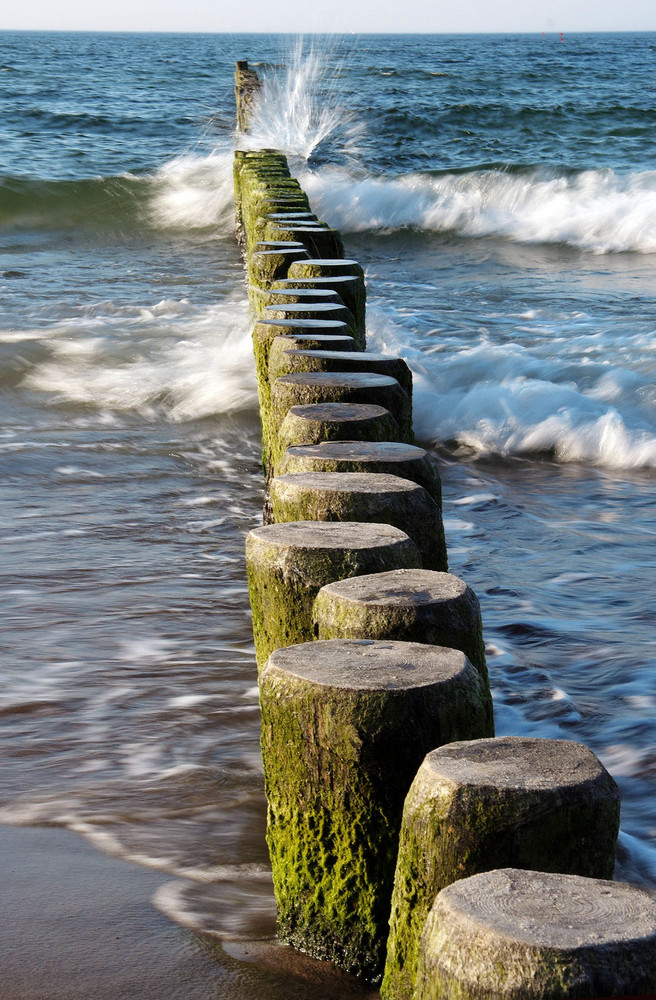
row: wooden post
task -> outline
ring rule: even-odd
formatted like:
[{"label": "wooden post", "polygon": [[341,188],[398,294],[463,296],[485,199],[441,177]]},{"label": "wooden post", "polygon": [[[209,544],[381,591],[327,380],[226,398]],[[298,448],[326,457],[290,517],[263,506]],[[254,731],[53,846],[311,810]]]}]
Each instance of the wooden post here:
[{"label": "wooden post", "polygon": [[380,995],[391,1000],[413,999],[423,926],[437,893],[447,885],[480,872],[507,866],[604,878],[612,878],[619,821],[619,788],[590,749],[572,741],[517,737],[504,737],[447,745],[426,755],[406,799],[395,880],[385,974]]},{"label": "wooden post", "polygon": [[249,533],[246,543],[246,558],[257,662],[260,668],[273,650],[313,639],[312,606],[319,589],[327,583],[350,576],[421,564],[420,553],[405,532],[389,525],[352,522],[336,523],[304,521],[269,525],[254,529]]},{"label": "wooden post", "polygon": [[237,115],[237,123],[239,131],[243,132],[247,131],[261,86],[257,72],[249,68],[247,61],[237,61],[235,75],[235,92]]},{"label": "wooden post", "polygon": [[347,640],[299,645],[273,651],[261,673],[262,753],[269,810],[267,832],[278,911],[278,937],[318,958],[328,959],[349,971],[374,981],[382,971],[394,865],[403,800],[425,750],[456,738],[473,739],[488,732],[488,718],[480,676],[461,652],[417,644]]},{"label": "wooden post", "polygon": [[429,915],[422,942],[415,1000],[570,1000],[574,998],[645,997],[656,994],[656,903],[644,892],[626,883],[507,868],[469,877],[441,891]]},{"label": "wooden post", "polygon": [[440,510],[427,492],[415,482],[383,474],[363,473],[300,473],[272,478],[269,488],[271,509],[274,522],[306,520],[377,522],[391,524],[405,531],[415,543],[421,555],[423,568],[434,570],[446,570],[446,550]]}]

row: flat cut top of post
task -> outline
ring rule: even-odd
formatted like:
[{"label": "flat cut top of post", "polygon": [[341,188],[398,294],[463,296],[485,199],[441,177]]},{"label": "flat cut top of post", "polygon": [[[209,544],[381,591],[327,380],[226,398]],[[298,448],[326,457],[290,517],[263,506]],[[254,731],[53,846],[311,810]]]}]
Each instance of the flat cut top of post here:
[{"label": "flat cut top of post", "polygon": [[586,782],[593,783],[608,773],[594,753],[583,744],[574,741],[539,738],[506,736],[501,737],[454,743],[430,752],[425,759],[420,770],[426,780],[450,781],[459,786],[490,786],[521,791],[544,790],[580,785]]},{"label": "flat cut top of post", "polygon": [[313,258],[308,262],[314,265],[327,266],[333,266],[335,265],[341,268],[350,266],[355,267],[360,267],[359,263],[352,259],[330,258]]},{"label": "flat cut top of post", "polygon": [[281,255],[286,256],[295,255],[294,259],[297,260],[304,256],[308,257],[307,251],[300,247],[287,243],[285,248],[281,247],[276,249],[262,250],[255,251],[251,256],[251,260],[257,259],[261,257],[267,258],[276,255]]},{"label": "flat cut top of post", "polygon": [[267,221],[278,222],[301,222],[317,220],[317,216],[311,211],[299,211],[297,212],[289,211],[266,213],[266,217]]},{"label": "flat cut top of post", "polygon": [[[289,278],[277,279],[273,287],[278,288],[301,287],[321,287],[334,288],[345,287],[347,288],[361,284],[361,279],[358,275],[346,274],[332,276],[320,275],[304,278]],[[308,264],[316,262],[308,260]]]},{"label": "flat cut top of post", "polygon": [[425,495],[423,488],[415,482],[392,475],[384,474],[349,472],[307,472],[305,473],[293,473],[275,477],[273,484],[283,493],[312,492],[317,494],[330,493],[346,494],[350,493],[387,495],[392,494],[410,494]]},{"label": "flat cut top of post", "polygon": [[422,569],[400,569],[341,580],[324,586],[323,590],[345,602],[350,602],[371,606],[380,605],[384,607],[393,606],[407,607],[454,601],[462,597],[467,591],[467,584],[461,579],[449,573]]},{"label": "flat cut top of post", "polygon": [[[299,445],[290,446],[289,450],[290,454],[311,458],[343,460],[350,459],[361,461],[394,461],[403,462],[417,460],[425,457],[429,454],[421,447],[404,443],[385,441],[376,442],[356,441],[325,441],[317,444]],[[318,405],[331,405],[335,406],[344,404],[314,404]],[[294,411],[307,407],[295,407]]]},{"label": "flat cut top of post", "polygon": [[306,329],[313,330],[332,330],[348,336],[349,327],[343,320],[312,318],[258,318],[257,325],[264,325],[282,327],[290,327],[294,329],[302,330]]},{"label": "flat cut top of post", "polygon": [[347,360],[354,364],[361,362],[398,362],[403,360],[396,356],[371,352],[364,352],[360,351],[352,353],[341,352],[337,351],[333,352],[328,352],[321,350],[296,349],[287,352],[294,355],[306,356],[324,359]]},{"label": "flat cut top of post", "polygon": [[442,890],[432,911],[444,913],[446,919],[453,919],[454,913],[459,923],[470,923],[477,934],[487,930],[495,937],[523,943],[531,947],[556,949],[595,948],[652,937],[656,949],[656,903],[643,891],[625,883],[572,875],[545,873],[508,868],[478,874],[456,882]]},{"label": "flat cut top of post", "polygon": [[390,525],[371,522],[345,522],[293,521],[256,527],[249,532],[249,537],[265,544],[287,550],[292,548],[310,550],[357,550],[379,548],[385,548],[391,545],[409,541],[406,533]]},{"label": "flat cut top of post", "polygon": [[300,242],[266,240],[255,243],[254,252],[264,252],[272,250],[285,249],[305,249],[304,244]]},{"label": "flat cut top of post", "polygon": [[[270,226],[272,231],[299,232],[313,233],[318,231],[329,232],[335,232],[323,223],[317,220],[308,219],[306,220],[299,220],[295,222],[288,222],[280,221],[268,222],[268,226]],[[271,215],[267,215],[268,221]]]},{"label": "flat cut top of post", "polygon": [[456,650],[416,643],[387,640],[341,639],[318,641],[277,649],[270,656],[267,665],[324,687],[362,691],[403,690],[431,687],[440,682],[450,682],[472,667],[464,654]]},{"label": "flat cut top of post", "polygon": [[[293,416],[303,420],[332,422],[337,421],[346,421],[369,420],[389,415],[389,411],[383,407],[375,404],[355,404],[331,402],[313,404],[297,405],[290,408],[289,413]],[[288,450],[295,452],[299,451],[305,454],[304,448],[312,449],[320,446],[294,446]],[[357,442],[342,442],[351,445]]]},{"label": "flat cut top of post", "polygon": [[285,318],[287,317],[278,315],[282,312],[289,314],[293,313],[297,313],[300,318],[304,318],[304,314],[308,314],[309,319],[313,313],[335,313],[335,311],[345,313],[346,307],[340,302],[317,302],[313,303],[290,303],[284,304],[274,303],[270,303],[264,307],[262,314],[263,318]]},{"label": "flat cut top of post", "polygon": [[302,288],[298,289],[286,288],[272,288],[267,290],[266,294],[270,300],[269,305],[275,305],[279,308],[281,304],[287,301],[291,304],[298,302],[299,305],[305,302],[312,304],[325,302],[344,305],[339,295],[335,290],[328,288],[322,289]]},{"label": "flat cut top of post", "polygon": [[275,383],[295,385],[310,385],[318,387],[325,386],[348,389],[363,388],[384,388],[399,386],[397,380],[389,376],[366,372],[350,372],[336,373],[320,371],[322,372],[292,373],[281,376]]},{"label": "flat cut top of post", "polygon": [[334,343],[346,348],[350,344],[356,344],[351,336],[343,334],[284,334],[275,338],[272,347],[275,345],[286,351],[300,344],[309,343],[329,344]]},{"label": "flat cut top of post", "polygon": [[[316,284],[320,287],[325,286],[330,287],[330,284],[336,282],[340,285],[360,285],[362,280],[360,275],[356,274],[346,273],[347,274],[327,275],[323,275],[319,274],[307,277],[291,277],[278,279],[274,287],[294,287],[298,285],[305,288],[309,283],[313,288]],[[324,263],[315,259],[308,259],[307,263],[311,264]],[[356,262],[345,261],[343,262],[351,265]],[[335,263],[342,263],[338,259]]]}]

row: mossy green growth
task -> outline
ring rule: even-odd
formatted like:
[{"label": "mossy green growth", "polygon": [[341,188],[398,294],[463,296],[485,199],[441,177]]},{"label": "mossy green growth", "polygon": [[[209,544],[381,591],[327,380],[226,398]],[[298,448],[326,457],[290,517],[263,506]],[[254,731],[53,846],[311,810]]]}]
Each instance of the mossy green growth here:
[{"label": "mossy green growth", "polygon": [[479,723],[473,690],[478,678],[472,668],[445,690],[439,685],[401,690],[358,690],[315,683],[279,668],[274,655],[261,671],[262,751],[268,807],[267,835],[278,911],[279,939],[370,981],[378,981],[382,971],[394,865],[404,797],[426,747],[440,745],[456,734],[476,735]]},{"label": "mossy green growth", "polygon": [[264,319],[260,318],[254,327],[252,335],[262,430],[263,466],[266,475],[268,475],[271,451],[275,446],[275,439],[272,435],[273,420],[272,415],[272,397],[270,371],[270,354],[272,346],[276,339],[287,335],[302,334],[314,334],[346,336],[349,330],[344,323],[338,320],[276,319]]},{"label": "mossy green growth", "polygon": [[[406,798],[392,901],[386,966],[380,995],[386,1000],[413,1000],[422,932],[429,912],[439,891],[457,880],[504,867],[582,875],[597,878],[612,878],[620,809],[619,792],[611,776],[599,765],[590,768],[587,749],[564,741],[529,741],[518,738],[504,738],[480,743],[480,754],[490,757],[492,764],[488,771],[482,770],[478,781],[460,779],[447,769],[441,774],[439,752],[429,755],[419,771]],[[573,747],[579,749],[570,768],[573,778],[557,780],[548,765],[532,773],[532,759],[528,756],[522,769],[524,746],[531,743],[545,743],[553,761]],[[454,745],[443,749],[447,755],[475,755],[479,747]],[[512,766],[525,773],[525,780],[514,785],[498,778],[508,773]]]},{"label": "mossy green growth", "polygon": [[269,175],[272,171],[281,176],[290,176],[287,160],[284,154],[279,153],[263,152],[256,155],[237,150],[234,157],[233,173],[236,213],[239,221],[242,196],[242,177],[253,171],[261,171]]},{"label": "mossy green growth", "polygon": [[241,212],[243,229],[245,233],[247,251],[251,250],[256,242],[264,239],[269,212],[285,207],[291,207],[302,211],[309,210],[309,202],[304,192],[298,187],[281,183],[274,185],[262,186],[254,190],[248,190],[242,189]]},{"label": "mossy green growth", "polygon": [[312,606],[319,589],[327,583],[352,576],[398,568],[420,566],[421,558],[415,545],[404,532],[384,525],[310,525],[298,530],[296,526],[274,525],[250,531],[246,545],[246,560],[256,657],[259,668],[263,665],[273,650],[313,640]]},{"label": "mossy green growth", "polygon": [[255,252],[247,256],[247,266],[249,286],[254,286],[261,289],[268,289],[274,281],[286,274],[291,263],[308,257],[308,252],[297,247],[289,250],[281,249]]}]

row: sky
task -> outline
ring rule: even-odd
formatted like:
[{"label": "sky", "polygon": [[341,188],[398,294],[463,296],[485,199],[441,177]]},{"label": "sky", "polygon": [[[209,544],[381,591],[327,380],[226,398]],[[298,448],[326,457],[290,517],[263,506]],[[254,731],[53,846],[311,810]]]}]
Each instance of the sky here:
[{"label": "sky", "polygon": [[321,4],[306,0],[253,0],[236,4],[233,0],[55,0],[21,0],[4,4],[0,14],[0,29],[146,31],[352,33],[383,32],[437,32],[647,31],[656,30],[656,3],[652,0],[524,0],[459,0],[455,3],[444,0],[334,0]]}]

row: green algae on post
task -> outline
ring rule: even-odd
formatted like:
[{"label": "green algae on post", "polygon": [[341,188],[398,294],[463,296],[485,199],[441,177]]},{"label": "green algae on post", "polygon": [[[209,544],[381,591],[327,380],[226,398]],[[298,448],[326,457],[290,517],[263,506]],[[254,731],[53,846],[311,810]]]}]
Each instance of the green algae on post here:
[{"label": "green algae on post", "polygon": [[261,672],[262,751],[268,807],[267,838],[272,864],[280,940],[375,982],[382,972],[394,866],[404,798],[426,750],[454,739],[472,739],[487,733],[487,716],[480,677],[461,652],[418,644],[347,640],[303,644],[273,651]]},{"label": "green algae on post", "polygon": [[272,408],[272,389],[269,373],[269,356],[272,343],[279,336],[302,334],[317,334],[332,336],[349,336],[349,330],[345,323],[339,320],[307,319],[258,319],[254,327],[252,335],[262,430],[263,463],[266,470],[269,460],[269,453],[275,442],[271,429],[273,421]]},{"label": "green algae on post", "polygon": [[249,283],[260,289],[268,289],[275,280],[285,276],[291,263],[307,257],[307,251],[298,247],[292,247],[288,249],[278,248],[277,249],[253,252],[248,258],[248,271]]},{"label": "green algae on post", "polygon": [[619,789],[610,775],[589,748],[571,741],[518,737],[503,737],[445,746],[429,753],[419,770],[406,799],[395,878],[386,967],[380,995],[389,1000],[409,1000],[413,997],[422,928],[437,893],[452,882],[493,868],[512,867],[601,878],[612,878],[620,809]]},{"label": "green algae on post", "polygon": [[312,606],[319,589],[327,583],[352,576],[421,565],[421,555],[406,533],[390,525],[352,522],[334,523],[305,521],[261,526],[251,531],[246,540],[246,560],[257,663],[261,667],[273,650],[313,639]]}]

